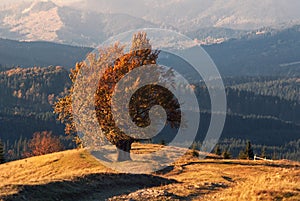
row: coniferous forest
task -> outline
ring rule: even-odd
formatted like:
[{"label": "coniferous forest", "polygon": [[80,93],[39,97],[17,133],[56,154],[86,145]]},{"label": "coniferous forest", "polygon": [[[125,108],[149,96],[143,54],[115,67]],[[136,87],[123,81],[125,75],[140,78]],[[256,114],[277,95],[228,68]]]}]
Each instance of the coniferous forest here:
[{"label": "coniferous forest", "polygon": [[[223,150],[227,149],[232,155],[232,157],[238,157],[239,152],[243,149],[247,140],[251,141],[255,153],[260,155],[263,147],[269,158],[300,160],[299,145],[300,116],[299,79],[298,77],[287,79],[280,77],[251,77],[230,77],[224,78],[228,105],[226,122],[219,145]],[[64,135],[64,125],[57,121],[53,111],[53,104],[58,98],[63,96],[69,88],[71,83],[69,76],[69,71],[61,67],[48,66],[50,67],[14,68],[7,69],[2,67],[0,74],[0,103],[0,114],[1,122],[0,127],[1,135],[1,139],[4,149],[6,160],[13,160],[25,157],[24,153],[28,152],[28,145],[35,132],[51,131],[54,135],[58,136],[65,148],[73,148],[74,144],[71,138]],[[195,84],[196,88],[195,90],[201,109],[201,117],[200,128],[195,141],[201,143],[206,132],[210,121],[210,100],[206,86],[201,82]],[[163,132],[153,139],[153,142],[160,143],[163,139],[167,144],[172,138],[172,133],[166,128]]]}]

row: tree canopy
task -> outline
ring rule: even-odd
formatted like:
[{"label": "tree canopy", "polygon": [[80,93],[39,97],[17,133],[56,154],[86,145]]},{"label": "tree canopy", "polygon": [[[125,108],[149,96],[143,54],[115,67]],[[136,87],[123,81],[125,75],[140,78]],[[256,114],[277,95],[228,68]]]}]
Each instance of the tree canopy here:
[{"label": "tree canopy", "polygon": [[[70,77],[73,84],[68,95],[60,99],[55,105],[55,111],[58,115],[58,119],[66,124],[66,134],[76,133],[76,128],[72,111],[72,95],[77,76],[81,74],[81,69],[86,68],[101,68],[105,67],[101,77],[97,76],[92,78],[99,80],[97,84],[97,89],[95,94],[86,94],[92,97],[84,100],[95,100],[94,104],[98,123],[102,132],[107,140],[118,148],[119,153],[118,158],[119,161],[126,160],[130,160],[130,154],[131,144],[138,138],[130,136],[125,133],[116,125],[116,121],[120,122],[124,119],[120,113],[120,116],[113,116],[112,105],[113,94],[119,81],[123,78],[130,72],[142,66],[148,66],[153,68],[149,75],[159,73],[156,67],[159,51],[153,50],[145,32],[140,32],[134,34],[129,52],[125,53],[124,47],[117,43],[112,46],[104,48],[98,50],[98,55],[94,52],[88,56],[86,61],[77,64],[75,68],[71,72]],[[129,104],[129,113],[132,121],[138,127],[146,127],[151,124],[151,120],[149,114],[150,109],[155,105],[159,105],[165,109],[167,116],[167,121],[172,127],[176,127],[180,125],[181,117],[180,106],[175,96],[168,89],[156,84],[155,79],[152,84],[147,85],[136,91],[130,99],[130,103],[124,103],[120,100],[116,105],[119,107]],[[166,83],[172,72],[168,71],[160,75]],[[141,77],[137,77],[133,85],[129,84],[125,92],[131,88],[140,81]],[[112,63],[108,62],[111,57],[112,54],[117,58]],[[77,92],[76,96],[82,96],[81,91]],[[137,136],[147,136],[142,133],[138,133]],[[86,116],[87,119],[92,117]],[[121,123],[126,124],[126,122]]]}]

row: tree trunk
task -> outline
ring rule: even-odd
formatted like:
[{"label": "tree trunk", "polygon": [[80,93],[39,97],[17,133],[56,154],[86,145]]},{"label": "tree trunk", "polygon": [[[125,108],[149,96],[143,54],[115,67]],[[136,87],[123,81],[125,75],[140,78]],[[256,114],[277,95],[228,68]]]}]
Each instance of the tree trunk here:
[{"label": "tree trunk", "polygon": [[130,154],[131,146],[133,142],[134,141],[130,139],[128,140],[119,140],[116,145],[117,149],[118,147],[117,152],[118,156],[117,157],[117,161],[127,161],[131,160]]}]

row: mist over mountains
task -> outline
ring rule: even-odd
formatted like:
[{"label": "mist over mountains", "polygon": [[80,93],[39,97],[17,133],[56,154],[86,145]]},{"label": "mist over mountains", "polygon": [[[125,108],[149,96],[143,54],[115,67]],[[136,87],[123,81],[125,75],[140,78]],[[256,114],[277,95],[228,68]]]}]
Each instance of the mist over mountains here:
[{"label": "mist over mountains", "polygon": [[77,8],[83,8],[87,10],[92,10],[104,13],[126,13],[159,24],[163,24],[167,26],[173,26],[182,31],[197,29],[205,27],[223,27],[237,29],[256,29],[265,26],[276,26],[280,24],[299,21],[300,13],[299,15],[300,2],[296,0],[289,0],[285,1],[275,0],[266,0],[262,1],[256,0],[247,0],[243,1],[235,0],[213,0],[167,0],[163,1],[157,0],[140,0],[142,1],[126,0],[122,1],[114,0],[109,1],[103,0],[83,0],[71,5]]},{"label": "mist over mountains", "polygon": [[[300,60],[299,56],[300,48],[300,26],[297,25],[280,31],[276,30],[270,30],[264,34],[257,35],[255,32],[236,39],[231,39],[220,44],[206,45],[202,46],[214,61],[222,76],[277,76],[292,77],[300,75]],[[75,63],[84,60],[89,52],[93,51],[93,48],[73,46],[48,42],[22,42],[0,39],[0,66],[7,67],[19,66],[25,68],[35,66],[62,66],[68,69],[75,66]],[[170,61],[170,67],[172,64],[177,61]]]},{"label": "mist over mountains", "polygon": [[263,27],[272,27],[278,29],[289,27],[296,24],[300,24],[300,2],[296,0],[281,1],[277,0],[254,1],[246,0],[248,1],[229,0],[225,1],[217,0],[213,1],[207,0],[172,0],[160,1],[156,0],[152,1],[146,0],[137,1],[129,0],[113,0],[109,1],[103,0],[88,0],[66,1],[57,0],[49,1],[45,0],[41,1],[28,1],[14,1],[5,5],[0,6],[0,38],[4,38],[18,40],[41,41],[49,41],[67,44],[85,46],[96,46],[109,37],[128,30],[149,27],[156,27],[172,29],[188,35],[188,36],[202,40],[211,37],[213,39],[207,43],[221,42],[233,38],[241,37],[251,31],[260,29]]},{"label": "mist over mountains", "polygon": [[74,45],[89,46],[95,46],[105,39],[113,35],[132,29],[144,27],[155,27],[152,23],[146,21],[140,18],[133,17],[126,14],[104,14],[92,12],[81,12],[75,9],[67,7],[61,7],[50,1],[43,2],[38,1],[34,2],[25,2],[11,6],[3,7],[0,11],[0,37],[10,39],[32,41],[49,41]]}]

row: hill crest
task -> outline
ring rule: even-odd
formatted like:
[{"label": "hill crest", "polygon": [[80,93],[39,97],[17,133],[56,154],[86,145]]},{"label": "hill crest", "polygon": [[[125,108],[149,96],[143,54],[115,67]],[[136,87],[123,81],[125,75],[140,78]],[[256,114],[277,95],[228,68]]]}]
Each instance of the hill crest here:
[{"label": "hill crest", "polygon": [[46,200],[106,200],[124,200],[128,199],[137,200],[179,200],[188,198],[192,200],[202,199],[207,200],[219,200],[232,198],[236,198],[240,200],[245,200],[250,197],[255,197],[268,200],[271,200],[277,197],[281,197],[287,200],[296,200],[300,198],[299,182],[300,180],[300,164],[296,162],[280,161],[272,162],[229,160],[201,160],[194,158],[186,157],[181,159],[163,171],[154,174],[144,175],[137,175],[117,173],[103,166],[84,150],[72,150],[43,156],[35,157],[0,165],[0,200],[39,200],[42,198]]}]

